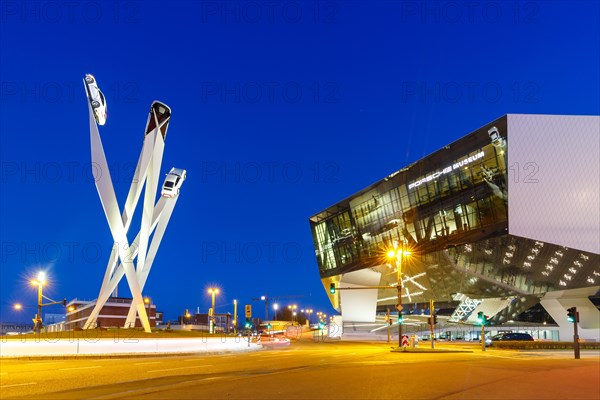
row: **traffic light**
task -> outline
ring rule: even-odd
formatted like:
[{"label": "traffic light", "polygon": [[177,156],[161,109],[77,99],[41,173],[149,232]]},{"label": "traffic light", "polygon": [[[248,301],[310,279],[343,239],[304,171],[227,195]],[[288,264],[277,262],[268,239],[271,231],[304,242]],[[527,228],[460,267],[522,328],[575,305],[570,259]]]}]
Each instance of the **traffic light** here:
[{"label": "traffic light", "polygon": [[577,311],[576,307],[572,307],[568,309],[567,308],[568,314],[567,318],[569,322],[573,323],[577,322]]},{"label": "traffic light", "polygon": [[330,283],[330,287],[329,290],[330,294],[335,294],[336,292],[336,290],[335,283]]},{"label": "traffic light", "polygon": [[477,321],[478,319],[479,324],[483,325],[487,325],[488,323],[488,317],[483,314],[484,313],[480,311],[479,313],[478,311]]},{"label": "traffic light", "polygon": [[403,317],[404,316],[400,315],[398,317],[398,324],[403,324]]},{"label": "traffic light", "polygon": [[270,329],[272,328],[272,326],[269,322],[267,325],[267,329],[271,330]]},{"label": "traffic light", "polygon": [[433,315],[433,325],[437,324],[437,315]]},{"label": "traffic light", "polygon": [[321,330],[325,327],[325,323],[323,322],[319,322],[318,327],[319,330]]},{"label": "traffic light", "polygon": [[65,300],[64,298],[62,302],[63,306],[65,306],[66,308],[67,302],[66,297]]}]

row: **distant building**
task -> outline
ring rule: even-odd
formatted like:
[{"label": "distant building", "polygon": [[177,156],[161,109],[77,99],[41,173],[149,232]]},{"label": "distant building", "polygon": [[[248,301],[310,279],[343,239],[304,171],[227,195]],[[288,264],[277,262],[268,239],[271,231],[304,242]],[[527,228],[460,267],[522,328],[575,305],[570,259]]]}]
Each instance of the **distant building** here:
[{"label": "distant building", "polygon": [[156,311],[155,325],[162,325],[163,323],[164,313],[161,311]]},{"label": "distant building", "polygon": [[43,325],[45,326],[53,324],[57,324],[65,321],[67,315],[63,314],[52,314],[48,313],[43,315]]},{"label": "distant building", "polygon": [[[110,297],[102,309],[97,319],[96,324],[97,327],[116,327],[123,328],[132,302],[132,298]],[[78,328],[83,328],[84,324],[94,308],[96,300],[89,301],[74,299],[67,304],[67,311],[65,323],[66,329],[70,330]],[[148,314],[151,328],[156,326],[156,304],[147,304],[146,309]],[[141,323],[138,316],[134,327],[142,327]]]},{"label": "distant building", "polygon": [[33,330],[33,323],[8,323],[2,322],[0,325],[0,335],[14,334],[19,333],[24,333],[29,332]]},{"label": "distant building", "polygon": [[[190,314],[186,315],[178,316],[178,323],[183,326],[188,325],[192,330],[209,331],[209,314]],[[228,313],[224,314],[215,314],[215,331],[218,333],[229,333],[232,329],[232,315]]]}]

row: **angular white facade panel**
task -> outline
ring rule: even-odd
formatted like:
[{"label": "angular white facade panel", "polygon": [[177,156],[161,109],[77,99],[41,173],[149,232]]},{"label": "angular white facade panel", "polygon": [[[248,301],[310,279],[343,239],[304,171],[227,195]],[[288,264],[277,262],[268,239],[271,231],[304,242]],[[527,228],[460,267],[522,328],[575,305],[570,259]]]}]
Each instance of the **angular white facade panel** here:
[{"label": "angular white facade panel", "polygon": [[508,114],[508,194],[509,234],[529,238],[598,254],[600,253],[600,116],[590,116],[526,115]]},{"label": "angular white facade panel", "polygon": [[[357,289],[343,290],[340,290],[340,301],[342,305],[342,317],[344,322],[375,322],[378,289]],[[380,284],[381,273],[369,269],[365,269],[344,274],[340,282],[339,287],[344,288],[357,288],[367,286],[376,286]]]}]

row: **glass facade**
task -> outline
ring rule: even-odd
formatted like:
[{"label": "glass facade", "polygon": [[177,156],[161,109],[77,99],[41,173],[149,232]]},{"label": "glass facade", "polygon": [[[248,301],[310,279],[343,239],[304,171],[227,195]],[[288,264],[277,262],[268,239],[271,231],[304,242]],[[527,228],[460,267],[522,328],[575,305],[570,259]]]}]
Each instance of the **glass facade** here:
[{"label": "glass facade", "polygon": [[[505,139],[500,146],[492,144],[487,129],[481,129],[421,161],[401,170],[358,194],[311,218],[311,224],[319,269],[323,276],[333,275],[359,268],[376,261],[382,252],[382,248],[389,248],[393,241],[405,242],[414,250],[422,254],[504,233],[507,223],[506,183],[507,175]],[[506,120],[497,120],[492,125],[506,132]]]}]

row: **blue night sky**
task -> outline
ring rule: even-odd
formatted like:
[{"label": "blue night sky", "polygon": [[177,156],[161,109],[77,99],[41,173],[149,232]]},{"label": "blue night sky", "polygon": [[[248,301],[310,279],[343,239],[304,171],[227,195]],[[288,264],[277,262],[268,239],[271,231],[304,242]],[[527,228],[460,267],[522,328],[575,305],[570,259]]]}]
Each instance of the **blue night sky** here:
[{"label": "blue night sky", "polygon": [[[171,320],[187,309],[206,311],[210,305],[207,287],[218,285],[217,312],[232,311],[233,298],[249,305],[252,297],[298,295],[305,297],[278,300],[330,313],[332,309],[319,278],[308,217],[506,113],[600,114],[600,10],[598,1],[445,2],[387,1],[235,2],[83,1],[79,3],[5,0],[0,5],[1,244],[0,297],[1,321],[31,321],[37,294],[27,281],[39,268],[47,271],[51,283],[43,293],[54,299],[96,298],[113,241],[91,176],[88,113],[82,79],[86,73],[94,74],[108,101],[109,119],[100,130],[121,208],[142,146],[143,131],[151,102],[157,98],[172,107],[161,176],[173,166],[187,169],[187,178],[144,291]],[[130,234],[130,241],[139,228],[140,204]],[[256,316],[263,317],[263,303],[253,302]],[[16,301],[26,305],[19,314],[10,307]],[[119,294],[129,292],[123,279]]]}]

